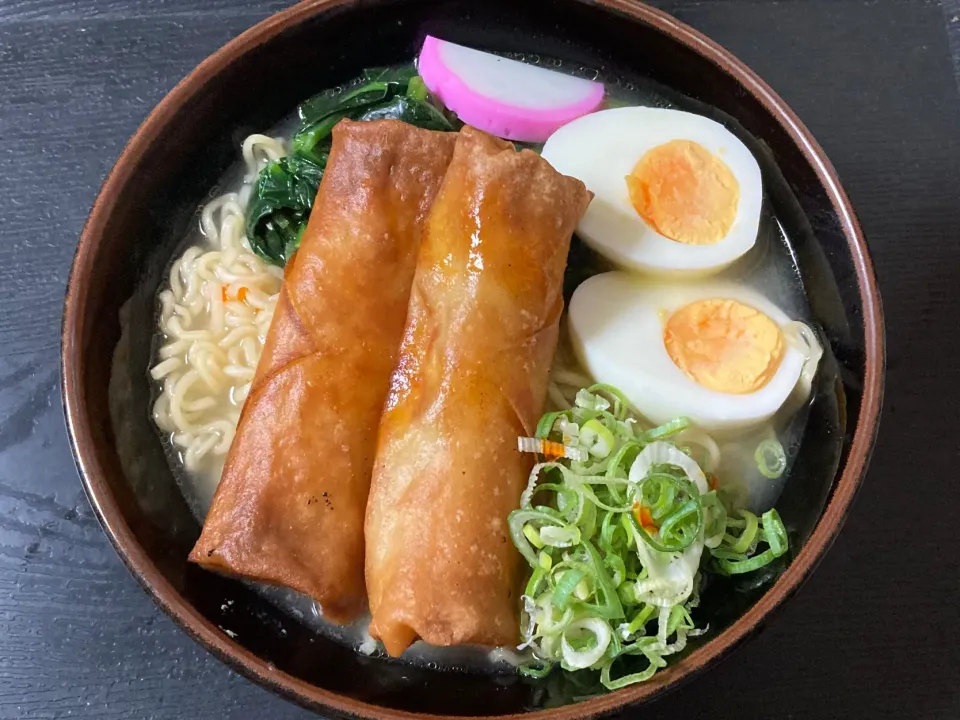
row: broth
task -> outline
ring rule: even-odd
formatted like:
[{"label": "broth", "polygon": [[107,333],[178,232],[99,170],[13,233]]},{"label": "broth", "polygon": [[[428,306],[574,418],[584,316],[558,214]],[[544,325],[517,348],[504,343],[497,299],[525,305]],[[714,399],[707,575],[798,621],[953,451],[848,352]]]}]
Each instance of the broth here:
[{"label": "broth", "polygon": [[[723,122],[749,145],[764,171],[764,205],[756,247],[716,277],[739,282],[759,291],[793,318],[810,324],[810,313],[799,270],[788,233],[777,219],[776,199],[769,196],[771,163],[757,142],[737,131],[735,124],[711,110],[648,81],[634,81],[605,77],[587,67],[572,68],[557,60],[530,55],[512,55],[515,59],[606,82],[609,105],[633,105],[688,110]],[[721,444],[723,460],[718,475],[738,478],[741,501],[756,513],[773,506],[787,481],[802,440],[811,401],[794,412],[778,414],[773,423],[750,436]],[[264,597],[312,631],[328,636],[365,654],[382,655],[365,630],[370,616],[343,628],[324,620],[314,600],[291,590],[251,583]],[[161,435],[171,470],[196,519],[202,522],[209,507],[223,468],[223,456],[208,455],[194,471],[187,470],[182,452],[167,433]],[[511,668],[509,662],[501,659],[491,665],[488,651],[477,648],[433,648],[419,641],[402,656],[402,661],[429,666],[470,671]],[[577,285],[590,276],[613,268],[609,263],[574,235],[563,288],[567,303]],[[760,474],[752,454],[761,438],[774,432],[779,437],[787,456],[787,469],[778,480],[770,480]],[[225,174],[210,198],[229,192],[248,193],[251,181],[240,161]],[[585,374],[577,363],[566,336],[564,315],[560,346],[554,365]],[[210,247],[209,239],[200,231],[199,211],[194,227],[178,247],[175,259],[191,246]],[[295,113],[271,129],[270,135],[289,140],[298,122]],[[238,414],[241,405],[230,396],[223,398],[221,411]],[[154,340],[154,357],[165,338],[160,334]]]}]

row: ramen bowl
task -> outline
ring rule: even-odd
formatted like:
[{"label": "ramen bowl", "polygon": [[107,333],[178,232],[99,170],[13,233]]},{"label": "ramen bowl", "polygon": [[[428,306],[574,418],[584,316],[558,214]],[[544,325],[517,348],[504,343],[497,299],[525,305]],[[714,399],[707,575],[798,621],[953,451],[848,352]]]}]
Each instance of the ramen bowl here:
[{"label": "ramen bowl", "polygon": [[[866,470],[880,414],[884,366],[882,309],[869,254],[853,210],[828,159],[799,119],[763,81],[721,47],[660,11],[626,0],[405,1],[311,0],[267,19],[208,58],[167,96],[135,133],[103,186],[81,236],[67,292],[62,339],[62,383],[67,424],[78,469],[91,504],[121,558],[150,595],[187,633],[243,675],[317,712],[351,717],[475,716],[594,717],[654,698],[720,660],[748,638],[805,582],[837,535]],[[356,75],[364,67],[410,61],[427,34],[491,51],[550,57],[630,82],[651,83],[708,111],[749,139],[762,168],[766,191],[791,241],[815,323],[828,346],[799,454],[777,507],[790,533],[791,551],[769,584],[704,597],[702,611],[712,630],[650,681],[599,695],[563,675],[535,681],[511,674],[443,670],[368,657],[310,630],[243,583],[204,571],[186,562],[200,529],[176,482],[151,419],[153,392],[147,373],[153,351],[157,291],[200,204],[237,156],[238,143],[248,134],[273,126],[308,96]]]}]

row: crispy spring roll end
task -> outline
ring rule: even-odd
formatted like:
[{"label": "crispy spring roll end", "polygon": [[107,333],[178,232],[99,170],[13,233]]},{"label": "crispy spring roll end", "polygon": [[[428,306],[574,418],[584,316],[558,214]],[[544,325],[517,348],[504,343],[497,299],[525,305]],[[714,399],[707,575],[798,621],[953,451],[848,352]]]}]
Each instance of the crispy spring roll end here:
[{"label": "crispy spring roll end", "polygon": [[417,634],[410,625],[402,622],[387,623],[382,629],[373,622],[369,625],[369,632],[372,637],[381,641],[387,653],[393,657],[398,657],[418,638]]}]

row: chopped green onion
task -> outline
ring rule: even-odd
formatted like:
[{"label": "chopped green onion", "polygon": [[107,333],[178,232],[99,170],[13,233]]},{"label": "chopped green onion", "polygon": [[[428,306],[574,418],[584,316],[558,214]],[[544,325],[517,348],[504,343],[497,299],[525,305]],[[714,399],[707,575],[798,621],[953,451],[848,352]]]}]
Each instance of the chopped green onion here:
[{"label": "chopped green onion", "polygon": [[764,513],[761,518],[763,527],[764,538],[777,557],[779,557],[786,553],[789,547],[789,542],[786,529],[778,512],[772,508]]},{"label": "chopped green onion", "polygon": [[555,618],[553,611],[556,606],[552,596],[548,594],[541,598],[543,601],[543,615],[539,627],[540,632],[544,635],[554,637],[558,636],[574,619],[574,611],[572,607],[568,607],[564,610],[559,618]]},{"label": "chopped green onion", "polygon": [[553,598],[553,602],[560,610],[565,610],[569,601],[577,586],[586,575],[584,571],[576,569],[571,569],[563,572],[558,581],[554,589]]},{"label": "chopped green onion", "polygon": [[703,528],[703,510],[699,495],[691,482],[667,473],[655,472],[644,478],[639,488],[640,500],[640,507],[644,507],[642,500],[645,495],[645,488],[655,485],[657,494],[657,505],[650,511],[654,519],[659,519],[653,510],[657,509],[662,519],[656,538],[644,527],[635,513],[630,514],[635,529],[648,545],[660,552],[669,553],[682,551],[691,545],[699,536]]},{"label": "chopped green onion", "polygon": [[574,595],[578,600],[585,601],[591,597],[592,593],[591,586],[585,577],[577,585],[574,591]]},{"label": "chopped green onion", "polygon": [[727,527],[728,515],[725,507],[715,491],[700,496],[704,514],[704,530],[705,544],[709,547],[717,547],[723,540]]},{"label": "chopped green onion", "polygon": [[592,441],[587,449],[589,454],[595,457],[602,458],[607,457],[611,452],[615,444],[615,438],[612,432],[600,422],[596,419],[591,419],[582,426],[580,434],[582,442],[585,437],[590,438],[586,442]]},{"label": "chopped green onion", "polygon": [[674,634],[681,626],[685,629],[692,629],[694,626],[688,611],[683,606],[677,605],[671,608],[668,618],[667,625],[667,636]]},{"label": "chopped green onion", "polygon": [[539,534],[533,526],[529,525],[523,525],[523,533],[533,546],[539,549],[544,547],[544,545],[540,538]]},{"label": "chopped green onion", "polygon": [[553,669],[553,663],[548,662],[544,662],[539,664],[526,664],[518,666],[518,672],[527,677],[538,679],[547,677]]},{"label": "chopped green onion", "polygon": [[544,568],[538,565],[533,571],[525,589],[523,595],[529,597],[535,597],[539,595],[540,587],[544,582],[546,578],[546,573]]},{"label": "chopped green onion", "polygon": [[787,532],[779,515],[774,508],[761,515],[762,536],[768,547],[764,552],[751,557],[731,551],[727,553],[712,551],[717,561],[717,565],[722,572],[729,575],[748,573],[763,567],[787,552],[789,546]]},{"label": "chopped green onion", "polygon": [[627,571],[624,561],[619,555],[613,554],[608,554],[603,560],[605,566],[611,570],[612,575],[611,582],[614,587],[618,587],[626,579]]},{"label": "chopped green onion", "polygon": [[625,395],[618,389],[611,385],[602,383],[598,383],[587,388],[586,392],[595,394],[599,393],[603,393],[609,396],[613,400],[614,414],[617,420],[624,420],[630,408],[630,404]]},{"label": "chopped green onion", "polygon": [[[562,652],[562,663],[565,668],[572,669],[582,669],[589,668],[602,658],[612,638],[612,634],[609,624],[598,618],[585,618],[571,623],[563,632],[561,636]],[[592,636],[593,642],[588,642]]]},{"label": "chopped green onion", "polygon": [[[668,541],[672,538],[677,542],[676,550],[685,549],[696,539],[703,526],[702,507],[699,496],[695,496],[682,505],[676,512],[665,518],[659,529],[659,534],[663,540]],[[690,522],[696,520],[696,525]]]},{"label": "chopped green onion", "polygon": [[[665,658],[683,650],[689,639],[707,631],[696,627],[693,609],[698,605],[701,571],[737,575],[763,567],[788,551],[787,532],[775,510],[760,517],[735,508],[724,492],[711,489],[701,466],[678,446],[684,439],[708,447],[710,463],[719,464],[719,447],[683,417],[642,432],[626,398],[615,387],[596,385],[578,391],[573,408],[544,415],[536,427],[536,438],[572,447],[583,454],[540,463],[532,469],[518,508],[507,517],[511,537],[532,570],[522,598],[521,629],[522,649],[529,649],[534,659],[518,669],[528,677],[543,677],[558,665],[566,671],[589,669],[600,674],[601,683],[610,690],[647,680],[668,663]],[[709,549],[709,562],[700,563],[705,549]]]},{"label": "chopped green onion", "polygon": [[535,433],[535,437],[545,439],[552,433],[554,426],[557,420],[562,417],[571,417],[570,411],[560,411],[545,414],[538,423]]},{"label": "chopped green onion", "polygon": [[691,426],[691,419],[684,417],[679,417],[664,424],[646,431],[640,435],[641,442],[648,443],[652,442],[656,440],[661,440],[681,432]]},{"label": "chopped green onion", "polygon": [[514,543],[528,561],[533,568],[539,564],[539,556],[530,542],[523,529],[528,522],[536,522],[541,524],[541,534],[543,526],[564,527],[563,521],[556,512],[549,508],[539,507],[535,509],[523,509],[513,511],[508,517],[508,526]]},{"label": "chopped green onion", "polygon": [[770,479],[777,479],[782,475],[786,468],[786,456],[782,446],[776,439],[765,439],[757,447],[754,455],[758,468],[762,475]]},{"label": "chopped green onion", "polygon": [[627,635],[633,635],[643,628],[652,617],[654,612],[657,610],[656,606],[645,604],[642,609],[627,626],[625,630]]},{"label": "chopped green onion", "polygon": [[[654,503],[649,506],[653,519],[659,523],[674,510],[678,487],[678,481],[671,475],[665,475],[670,482],[657,482],[657,477],[649,476],[641,487],[643,493],[649,497],[656,497]],[[647,494],[651,488],[654,495]]]},{"label": "chopped green onion", "polygon": [[634,535],[632,531],[632,526],[633,520],[631,517],[632,513],[628,513],[621,516],[621,525],[624,529],[628,538],[627,545],[628,548],[634,546]]},{"label": "chopped green onion", "polygon": [[578,527],[558,527],[549,525],[544,527],[540,531],[540,539],[544,546],[561,547],[569,547],[576,546],[581,541],[581,533]]},{"label": "chopped green onion", "polygon": [[738,560],[733,560],[722,558],[717,559],[718,565],[724,573],[731,575],[747,573],[760,569],[774,560],[776,556],[769,550],[748,559]]},{"label": "chopped green onion", "polygon": [[753,542],[759,525],[757,516],[748,510],[743,509],[740,512],[745,522],[745,526],[740,536],[730,549],[732,552],[742,554],[747,552]]},{"label": "chopped green onion", "polygon": [[[583,537],[592,537],[595,533],[597,521],[598,507],[601,503],[591,491],[584,487],[582,493],[577,497],[582,498],[576,523]],[[585,502],[582,500],[588,500],[591,502]]]},{"label": "chopped green onion", "polygon": [[661,668],[666,666],[666,661],[658,655],[652,653],[648,654],[644,653],[650,663],[645,670],[625,675],[614,679],[611,676],[611,668],[614,661],[605,664],[601,670],[601,682],[603,686],[609,690],[616,690],[630,685],[649,680]]},{"label": "chopped green onion", "polygon": [[589,389],[582,389],[577,392],[575,399],[576,406],[585,410],[592,411],[604,411],[610,408],[610,402],[605,398],[600,395],[592,393]]}]

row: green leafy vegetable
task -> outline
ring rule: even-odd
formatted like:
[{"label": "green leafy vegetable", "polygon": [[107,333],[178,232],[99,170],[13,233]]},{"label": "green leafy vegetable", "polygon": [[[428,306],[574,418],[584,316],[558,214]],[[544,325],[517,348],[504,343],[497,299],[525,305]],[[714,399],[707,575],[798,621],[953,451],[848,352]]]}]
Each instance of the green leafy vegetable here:
[{"label": "green leafy vegetable", "polygon": [[397,96],[389,101],[367,109],[356,119],[363,120],[397,119],[426,129],[446,131],[451,131],[455,128],[444,114],[427,100],[420,100],[407,96]]},{"label": "green leafy vegetable", "polygon": [[529,150],[539,155],[542,153],[545,143],[539,142],[515,141],[511,141],[514,143],[516,150],[520,151],[525,150]]},{"label": "green leafy vegetable", "polygon": [[246,231],[253,250],[267,261],[283,266],[297,248],[323,174],[323,166],[297,155],[292,155],[270,163],[260,172],[247,210]]},{"label": "green leafy vegetable", "polygon": [[544,678],[557,665],[567,671],[598,670],[601,685],[609,690],[648,680],[694,637],[707,631],[696,627],[692,614],[699,601],[699,589],[703,571],[737,576],[766,566],[788,550],[787,532],[774,509],[759,518],[743,509],[732,515],[695,462],[668,439],[692,424],[682,417],[655,428],[643,429],[624,395],[610,386],[597,385],[577,392],[575,407],[545,415],[537,426],[536,436],[579,447],[585,460],[543,461],[535,467],[518,509],[507,518],[512,539],[532,569],[522,598],[521,649],[531,649],[533,659],[519,670],[528,677]]},{"label": "green leafy vegetable", "polygon": [[329,156],[332,130],[339,121],[345,118],[361,121],[396,119],[427,129],[449,131],[458,129],[461,125],[456,116],[446,111],[430,94],[413,65],[392,68],[372,68],[364,70],[362,76],[344,88],[332,89],[314,96],[299,107],[300,127],[293,137],[290,156],[269,164],[259,173],[247,211],[246,230],[252,249],[266,261],[283,266],[299,245]]},{"label": "green leafy vegetable", "polygon": [[418,75],[410,79],[407,91],[407,95],[411,98],[420,101],[426,101],[428,97],[429,92],[423,79]]},{"label": "green leafy vegetable", "polygon": [[334,126],[343,118],[358,120],[398,119],[423,128],[438,130],[455,130],[454,125],[440,109],[431,103],[426,87],[412,66],[397,68],[381,68],[365,70],[359,86],[345,91],[333,90],[322,93],[304,103],[299,110],[302,126],[294,138],[293,145],[295,152],[316,161],[329,151],[330,136]]},{"label": "green leafy vegetable", "polygon": [[336,113],[348,113],[352,111],[369,107],[395,96],[406,92],[412,79],[419,76],[412,64],[395,68],[366,68],[360,77],[345,88],[334,88],[323,92],[302,103],[297,112],[304,127],[309,127]]}]

